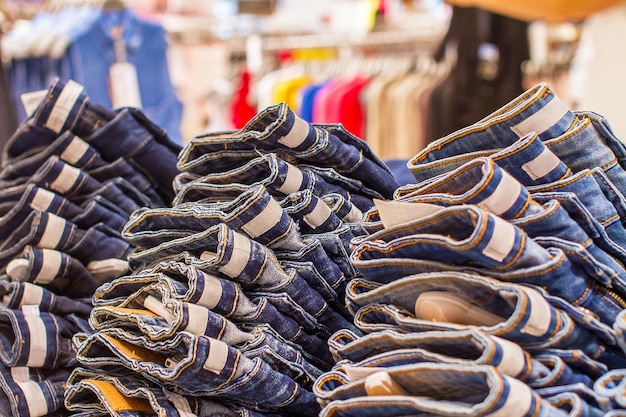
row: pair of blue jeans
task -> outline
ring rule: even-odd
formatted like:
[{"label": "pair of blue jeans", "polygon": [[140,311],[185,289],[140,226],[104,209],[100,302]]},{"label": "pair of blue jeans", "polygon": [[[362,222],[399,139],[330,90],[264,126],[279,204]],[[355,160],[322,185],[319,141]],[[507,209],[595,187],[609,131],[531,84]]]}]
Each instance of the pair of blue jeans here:
[{"label": "pair of blue jeans", "polygon": [[[515,379],[502,374],[493,367],[476,365],[466,366],[446,364],[419,363],[395,366],[385,369],[386,373],[399,387],[405,391],[407,395],[368,395],[365,386],[366,378],[351,380],[345,374],[338,372],[330,372],[318,379],[315,388],[315,393],[324,407],[320,416],[359,416],[365,413],[370,416],[439,415],[485,416],[490,415],[524,416],[528,415],[547,416],[567,416],[567,413],[554,407],[525,384]],[[377,370],[370,370],[371,374]]]},{"label": "pair of blue jeans", "polygon": [[[93,267],[91,272],[80,261],[66,253],[51,249],[42,249],[27,245],[21,253],[8,263],[6,270],[7,274],[15,281],[35,284],[51,291],[56,294],[64,294],[69,297],[76,298],[91,298],[94,292],[104,281],[119,277],[129,270],[127,261],[120,259],[117,263],[117,268],[111,268],[98,270]],[[114,260],[109,260],[110,264],[114,264]]]},{"label": "pair of blue jeans", "polygon": [[[315,319],[304,311],[285,294],[274,294],[266,292],[252,293],[248,296],[237,283],[205,273],[192,266],[187,266],[177,262],[164,262],[143,273],[120,279],[104,284],[94,295],[95,304],[117,305],[134,293],[140,291],[142,285],[153,284],[160,295],[163,291],[169,294],[168,298],[193,305],[194,303],[237,324],[252,327],[268,324],[277,335],[300,348],[306,360],[323,369],[327,368],[333,363],[326,345],[326,339],[318,328]],[[221,322],[220,316],[214,319]],[[167,277],[164,284],[163,276]]]},{"label": "pair of blue jeans", "polygon": [[67,386],[66,381],[69,375],[68,371],[62,369],[51,371],[43,371],[39,369],[21,366],[9,367],[0,364],[0,412],[4,415],[8,416],[12,415],[28,417],[41,417],[51,415],[62,415],[65,391]]},{"label": "pair of blue jeans", "polygon": [[[166,340],[174,337],[176,333],[185,331],[200,336],[211,337],[222,341],[237,349],[251,359],[258,357],[282,373],[289,376],[307,388],[322,372],[308,361],[298,346],[286,340],[268,324],[237,322],[237,314],[231,315],[233,322],[214,310],[219,295],[212,293],[213,303],[203,299],[204,305],[184,301],[190,289],[162,274],[145,274],[137,277],[137,283],[122,279],[117,281],[114,291],[119,296],[124,286],[128,295],[123,302],[102,304],[102,292],[96,295],[98,302],[91,315],[92,326],[98,331],[110,328],[118,328],[144,335],[153,341]],[[149,296],[163,305],[166,313],[159,314],[146,308],[145,301]],[[215,282],[212,288],[216,288]]]},{"label": "pair of blue jeans", "polygon": [[10,139],[3,152],[3,167],[12,159],[36,154],[55,141],[58,136],[68,131],[74,133],[94,148],[107,162],[113,162],[121,158],[126,159],[136,171],[148,180],[165,203],[171,202],[174,196],[172,183],[179,170],[176,167],[177,157],[180,147],[171,141],[164,130],[152,123],[140,109],[125,108],[115,112],[91,102],[82,92],[82,86],[72,81],[65,82],[55,81],[33,115],[26,121]]},{"label": "pair of blue jeans", "polygon": [[[414,334],[388,330],[372,333],[360,337],[348,330],[336,332],[329,341],[331,351],[338,362],[335,368],[344,369],[345,372],[351,372],[352,368],[369,367],[385,367],[420,362],[449,363],[487,365],[495,367],[504,374],[522,381],[534,388],[581,383],[591,387],[593,383],[593,377],[577,370],[578,363],[572,362],[573,368],[568,364],[567,359],[550,352],[537,354],[533,357],[518,345],[477,329],[469,328],[460,330],[422,332]],[[599,369],[606,370],[601,364],[597,363]],[[587,356],[579,350],[578,355]]]},{"label": "pair of blue jeans", "polygon": [[[576,305],[587,309],[600,317],[603,322],[612,325],[616,316],[623,308],[621,298],[602,289],[609,286],[615,271],[605,269],[602,264],[596,263],[592,274],[588,273],[590,265],[581,265],[586,255],[578,253],[582,259],[580,263],[570,261],[566,242],[557,242],[562,248],[544,248],[515,225],[472,205],[461,205],[438,209],[435,213],[417,220],[379,231],[365,238],[356,246],[352,255],[356,259],[378,259],[385,262],[382,258],[411,258],[419,260],[434,261],[458,267],[477,267],[489,274],[497,273],[501,280],[536,285],[546,288],[552,295],[561,297]],[[572,247],[573,257],[581,247]]]},{"label": "pair of blue jeans", "polygon": [[122,368],[103,371],[95,369],[76,368],[69,377],[65,403],[67,409],[75,415],[116,415],[123,416],[152,415],[156,414],[161,416],[182,417],[196,415],[218,415],[226,417],[262,417],[262,414],[242,408],[232,407],[210,399],[197,397],[184,396],[162,388],[158,385],[138,376],[130,375]]},{"label": "pair of blue jeans", "polygon": [[[363,280],[353,280],[347,290],[348,307],[355,312],[355,322],[363,331],[370,332],[388,329],[411,332],[464,329],[466,325],[444,322],[432,322],[416,316],[415,303],[421,293],[428,291],[439,291],[450,292],[502,318],[497,324],[478,327],[485,332],[515,342],[532,354],[547,349],[581,350],[589,357],[612,368],[621,368],[626,360],[619,349],[614,333],[611,328],[559,298],[549,296],[539,288],[499,282],[495,279],[468,274],[452,272],[441,272],[409,276],[388,284],[382,285]],[[580,362],[581,369],[588,364]]]},{"label": "pair of blue jeans", "polygon": [[28,245],[42,249],[52,249],[66,253],[82,262],[92,274],[103,276],[113,273],[120,272],[120,260],[125,259],[132,249],[130,245],[99,225],[93,227],[85,231],[65,219],[47,212],[32,211],[23,223],[12,232],[0,246],[0,264],[5,266]]},{"label": "pair of blue jeans", "polygon": [[[349,133],[339,125],[311,125],[299,118],[284,104],[269,107],[257,115],[241,131],[223,132],[196,137],[184,148],[180,155],[179,167],[181,171],[190,172],[200,169],[200,176],[206,173],[208,159],[214,160],[220,151],[241,151],[251,155],[250,151],[257,149],[266,152],[276,153],[296,160],[298,164],[306,164],[333,169],[336,173],[353,179],[361,183],[359,194],[370,198],[389,198],[398,185],[390,170],[372,153],[367,144]],[[221,172],[232,168],[232,163],[226,159],[221,164],[210,164],[212,172]]]},{"label": "pair of blue jeans", "polygon": [[33,184],[20,185],[4,189],[3,194],[0,198],[0,212],[2,218],[0,227],[16,227],[24,220],[26,215],[33,209],[52,213],[71,221],[81,228],[86,229],[100,223],[104,224],[113,230],[121,232],[129,215],[119,213],[109,208],[112,204],[100,196],[88,200],[79,205],[54,192]]},{"label": "pair of blue jeans", "polygon": [[217,397],[231,401],[241,406],[261,411],[290,413],[294,412],[309,416],[316,416],[319,412],[319,408],[312,393],[303,389],[292,379],[272,369],[268,364],[257,358],[250,360],[237,350],[218,340],[203,336],[196,336],[186,332],[177,333],[175,337],[164,341],[154,342],[118,329],[108,329],[89,335],[77,335],[74,339],[77,349],[77,358],[84,367],[122,366],[167,389],[183,395]]},{"label": "pair of blue jeans", "polygon": [[332,332],[342,328],[350,328],[351,324],[346,318],[336,312],[318,289],[324,284],[301,275],[299,269],[280,262],[272,250],[231,229],[223,222],[204,231],[182,238],[166,241],[155,247],[145,250],[137,249],[128,256],[132,264],[151,264],[180,253],[185,252],[197,259],[196,263],[205,272],[227,277],[240,284],[246,292],[286,293],[322,326]]}]

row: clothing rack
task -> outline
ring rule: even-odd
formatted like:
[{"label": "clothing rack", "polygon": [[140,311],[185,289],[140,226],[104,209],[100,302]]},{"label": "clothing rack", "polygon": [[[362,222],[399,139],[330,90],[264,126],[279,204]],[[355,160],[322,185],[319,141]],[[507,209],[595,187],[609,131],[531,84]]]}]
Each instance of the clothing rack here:
[{"label": "clothing rack", "polygon": [[271,36],[250,35],[245,41],[245,49],[248,69],[253,73],[258,73],[262,71],[266,57],[280,51],[311,49],[336,49],[339,59],[349,59],[367,53],[398,51],[411,51],[412,53],[431,54],[440,42],[445,32],[445,26],[437,23],[430,23],[408,30],[403,29],[376,31],[358,37],[345,34],[327,34]]}]

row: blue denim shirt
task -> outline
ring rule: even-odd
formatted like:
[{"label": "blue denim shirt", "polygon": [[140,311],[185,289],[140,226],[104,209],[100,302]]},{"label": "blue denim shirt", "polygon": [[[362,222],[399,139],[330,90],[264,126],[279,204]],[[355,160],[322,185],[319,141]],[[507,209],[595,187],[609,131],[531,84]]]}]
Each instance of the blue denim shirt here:
[{"label": "blue denim shirt", "polygon": [[[94,102],[110,108],[112,104],[109,94],[109,67],[118,60],[111,32],[114,27],[119,25],[123,28],[122,35],[126,51],[126,60],[137,68],[142,107],[150,119],[167,130],[170,137],[174,142],[182,143],[180,124],[182,113],[182,104],[176,96],[170,79],[166,54],[167,46],[163,26],[142,20],[130,10],[110,11],[104,12],[97,9],[89,13],[83,10],[72,8],[52,16],[59,28],[53,28],[52,34],[67,39],[69,45],[62,55],[33,58],[17,59],[12,62],[10,73],[14,99],[21,120],[26,116],[19,102],[19,98],[22,93],[46,88],[54,78],[59,77],[63,82],[72,79],[85,86],[85,93]],[[45,15],[34,22],[33,26],[49,26],[48,20]]]}]

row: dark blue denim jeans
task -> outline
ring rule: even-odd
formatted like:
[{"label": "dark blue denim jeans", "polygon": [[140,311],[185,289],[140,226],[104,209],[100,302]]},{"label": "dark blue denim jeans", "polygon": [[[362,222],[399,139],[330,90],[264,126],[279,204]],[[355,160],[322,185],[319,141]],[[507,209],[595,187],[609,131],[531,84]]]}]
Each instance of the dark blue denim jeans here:
[{"label": "dark blue denim jeans", "polygon": [[118,329],[109,329],[85,337],[77,336],[77,358],[82,365],[90,367],[121,365],[170,390],[185,395],[214,397],[218,396],[243,406],[260,411],[279,412],[296,412],[305,416],[316,416],[320,409],[312,393],[303,389],[292,379],[272,369],[268,364],[257,358],[249,359],[237,350],[218,340],[202,336],[195,336],[185,332],[176,334],[174,338],[159,342],[152,342],[140,336],[136,336]]},{"label": "dark blue denim jeans", "polygon": [[21,366],[7,367],[0,363],[0,412],[4,416],[37,417],[63,415],[64,396],[67,386],[66,381],[70,372],[61,369],[53,371],[43,372],[39,369],[30,368]]},{"label": "dark blue denim jeans", "polygon": [[180,155],[179,169],[194,172],[195,167],[205,165],[205,156],[226,149],[248,151],[256,149],[266,152],[273,152],[293,158],[302,163],[307,163],[323,167],[332,168],[341,174],[362,182],[361,193],[372,198],[389,198],[398,185],[392,173],[372,152],[365,142],[353,136],[339,125],[310,125],[298,117],[284,104],[269,107],[256,116],[240,131],[230,132],[223,132],[196,137],[184,148]]},{"label": "dark blue denim jeans", "polygon": [[[170,283],[176,286],[178,295],[169,295],[175,299],[196,303],[236,323],[254,326],[269,324],[280,337],[299,347],[307,360],[323,369],[327,369],[332,362],[325,338],[318,335],[315,319],[306,313],[285,294],[260,293],[250,293],[249,297],[237,283],[211,275],[193,267],[188,267],[177,262],[169,262],[157,265],[152,269],[144,272],[160,275],[162,271],[171,274],[174,281]],[[141,288],[138,284],[155,281],[153,276],[132,275],[129,279],[121,278],[111,283],[104,284],[94,295],[95,304],[118,304],[124,299]],[[183,284],[174,284],[179,281]]]},{"label": "dark blue denim jeans", "polygon": [[6,268],[7,274],[14,280],[32,283],[47,289],[56,294],[62,294],[74,298],[91,298],[95,290],[105,281],[122,275],[129,269],[126,260],[119,260],[119,268],[117,272],[109,274],[98,274],[94,275],[79,261],[66,253],[51,249],[42,249],[27,245],[22,252],[9,262]]},{"label": "dark blue denim jeans", "polygon": [[206,398],[185,396],[163,389],[158,385],[138,376],[128,374],[122,367],[104,371],[96,369],[76,368],[69,377],[66,398],[67,409],[75,413],[81,412],[87,415],[117,415],[125,417],[151,415],[158,415],[166,417],[188,417],[196,415],[217,415],[225,417],[262,417],[261,413],[251,412],[243,408],[231,407]]},{"label": "dark blue denim jeans", "polygon": [[3,153],[3,167],[10,160],[21,155],[32,155],[42,150],[55,140],[63,132],[70,131],[83,139],[99,152],[105,160],[112,162],[120,158],[126,158],[138,172],[148,179],[163,201],[169,203],[174,197],[172,183],[179,170],[176,168],[177,156],[181,148],[170,140],[166,132],[149,120],[140,109],[124,108],[115,112],[91,102],[82,92],[82,87],[73,81],[65,82],[55,81],[33,115],[20,128],[10,139]]},{"label": "dark blue denim jeans", "polygon": [[[150,264],[174,255],[185,252],[197,259],[195,264],[206,272],[227,277],[240,284],[246,292],[286,293],[321,325],[323,329],[331,333],[342,328],[353,328],[350,322],[336,312],[316,289],[320,282],[310,282],[303,277],[298,269],[280,263],[273,251],[241,234],[234,231],[225,224],[221,223],[202,232],[185,237],[164,242],[156,247],[145,250],[137,250],[128,257],[132,263]],[[187,273],[190,269],[181,265],[171,264],[180,270],[176,273]]]}]

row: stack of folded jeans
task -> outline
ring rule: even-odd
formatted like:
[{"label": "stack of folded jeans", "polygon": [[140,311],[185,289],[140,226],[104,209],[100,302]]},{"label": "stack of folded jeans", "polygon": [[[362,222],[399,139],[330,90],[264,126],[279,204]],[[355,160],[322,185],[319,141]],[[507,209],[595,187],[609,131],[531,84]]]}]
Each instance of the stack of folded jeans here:
[{"label": "stack of folded jeans", "polygon": [[481,121],[434,142],[407,163],[418,183],[398,188],[392,201],[381,201],[365,215],[363,226],[371,234],[353,239],[352,262],[362,276],[351,281],[346,291],[347,305],[364,337],[346,330],[335,333],[328,342],[337,364],[315,382],[314,391],[323,406],[323,416],[404,415],[598,416],[624,413],[623,373],[626,363],[624,332],[626,328],[626,272],[624,268],[626,241],[626,148],[612,133],[606,121],[596,113],[572,113],[546,85],[540,84]]},{"label": "stack of folded jeans", "polygon": [[258,115],[240,131],[209,134],[193,139],[178,156],[180,173],[174,181],[175,196],[171,208],[141,208],[132,214],[121,235],[136,248],[128,257],[133,273],[102,285],[94,294],[90,323],[96,333],[79,335],[74,338],[78,361],[85,367],[73,371],[66,400],[69,410],[94,413],[151,412],[166,415],[293,415],[317,416],[320,408],[312,391],[313,382],[334,364],[326,341],[334,333],[341,330],[360,335],[344,302],[347,282],[358,276],[349,259],[350,242],[366,233],[361,224],[363,212],[372,208],[374,199],[390,199],[398,185],[388,168],[371,153],[367,145],[337,125],[311,125],[303,121],[284,105],[273,106]]},{"label": "stack of folded jeans", "polygon": [[77,364],[71,340],[76,333],[92,332],[88,322],[94,291],[102,284],[129,272],[128,257],[134,246],[121,238],[122,229],[132,213],[140,207],[159,207],[172,200],[178,148],[169,142],[166,134],[147,120],[140,110],[126,109],[115,112],[92,103],[81,93],[82,87],[71,81],[67,83],[56,82],[47,91],[33,114],[15,133],[4,150],[0,178],[0,293],[3,297],[0,312],[0,414],[22,416],[65,415],[64,398],[69,373]]}]

